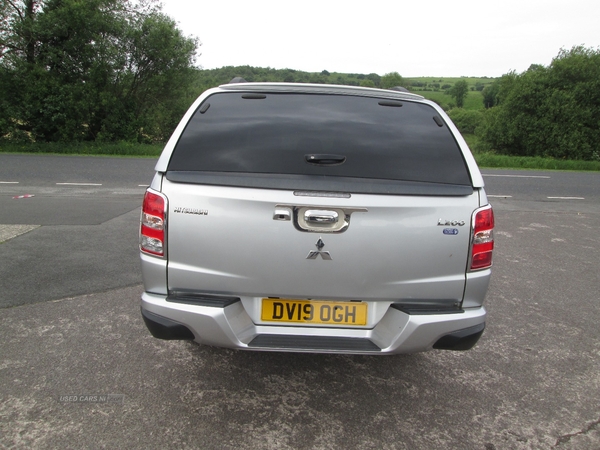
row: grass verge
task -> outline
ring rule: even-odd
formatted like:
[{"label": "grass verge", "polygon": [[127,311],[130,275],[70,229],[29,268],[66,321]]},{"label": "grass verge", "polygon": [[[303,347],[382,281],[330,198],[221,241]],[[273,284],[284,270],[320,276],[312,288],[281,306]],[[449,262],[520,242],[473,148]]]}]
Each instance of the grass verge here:
[{"label": "grass verge", "polygon": [[76,155],[95,155],[116,156],[139,157],[158,157],[163,149],[164,144],[142,144],[125,142],[109,143],[102,143],[91,142],[87,143],[32,143],[24,144],[0,143],[0,152],[11,153],[61,154]]},{"label": "grass verge", "polygon": [[600,161],[559,160],[557,159],[537,157],[524,157],[501,155],[490,153],[474,153],[474,156],[479,166],[483,168],[500,168],[521,169],[544,170],[579,171],[600,171]]},{"label": "grass verge", "polygon": [[[139,157],[158,157],[163,149],[163,144],[141,144],[124,142],[126,143],[44,143],[22,144],[8,144],[0,143],[0,152],[9,153],[62,154],[79,155],[93,155]],[[479,152],[475,151],[474,155],[479,167],[488,168],[523,169],[538,170],[596,171],[600,171],[600,161],[582,161],[564,160],[536,157],[521,157],[502,155],[489,152]],[[472,149],[476,147],[477,137],[465,134],[465,138]]]},{"label": "grass verge", "polygon": [[478,145],[478,137],[472,134],[462,134],[471,149],[480,168],[499,168],[512,169],[535,170],[551,170],[574,171],[600,171],[600,161],[564,160],[550,158],[513,156],[498,154],[491,152],[483,152],[477,151]]}]

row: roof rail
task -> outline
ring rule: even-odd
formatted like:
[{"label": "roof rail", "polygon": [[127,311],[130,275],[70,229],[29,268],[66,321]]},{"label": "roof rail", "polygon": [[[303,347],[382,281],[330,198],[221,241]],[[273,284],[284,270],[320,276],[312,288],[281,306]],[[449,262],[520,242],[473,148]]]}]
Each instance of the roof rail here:
[{"label": "roof rail", "polygon": [[229,83],[229,84],[238,83],[245,83],[248,81],[241,77],[234,77]]}]

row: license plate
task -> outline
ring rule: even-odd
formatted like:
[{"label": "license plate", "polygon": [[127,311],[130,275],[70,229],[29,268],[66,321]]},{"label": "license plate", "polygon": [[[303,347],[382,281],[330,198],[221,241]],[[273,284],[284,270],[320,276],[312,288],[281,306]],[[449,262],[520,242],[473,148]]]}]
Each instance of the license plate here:
[{"label": "license plate", "polygon": [[275,299],[263,298],[261,318],[264,321],[274,322],[295,323],[336,325],[349,325],[364,326],[367,322],[367,304],[363,302],[343,302],[308,300]]}]

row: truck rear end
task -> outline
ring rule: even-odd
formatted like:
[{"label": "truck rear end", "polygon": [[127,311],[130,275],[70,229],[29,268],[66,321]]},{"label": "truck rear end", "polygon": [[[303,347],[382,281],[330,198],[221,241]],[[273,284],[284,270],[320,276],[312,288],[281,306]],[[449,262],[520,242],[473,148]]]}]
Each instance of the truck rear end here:
[{"label": "truck rear end", "polygon": [[183,119],[157,162],[156,174],[143,202],[140,240],[143,280],[142,315],[153,336],[165,339],[192,339],[204,344],[251,350],[377,354],[417,352],[434,348],[462,350],[473,347],[483,332],[486,314],[483,303],[489,281],[493,243],[493,213],[485,195],[481,175],[461,135],[440,108],[416,95],[382,90],[329,86],[251,83],[222,86],[202,94]]}]

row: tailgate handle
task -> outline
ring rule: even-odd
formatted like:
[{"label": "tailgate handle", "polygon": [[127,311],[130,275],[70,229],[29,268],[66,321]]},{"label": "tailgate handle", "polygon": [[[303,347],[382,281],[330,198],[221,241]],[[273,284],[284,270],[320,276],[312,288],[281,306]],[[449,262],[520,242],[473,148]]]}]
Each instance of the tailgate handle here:
[{"label": "tailgate handle", "polygon": [[346,156],[341,155],[329,154],[306,154],[305,157],[305,161],[310,164],[326,166],[330,166],[343,164],[346,160]]},{"label": "tailgate handle", "polygon": [[333,224],[337,223],[339,218],[339,214],[335,211],[309,210],[307,210],[304,215],[304,218],[307,223],[318,224]]}]

